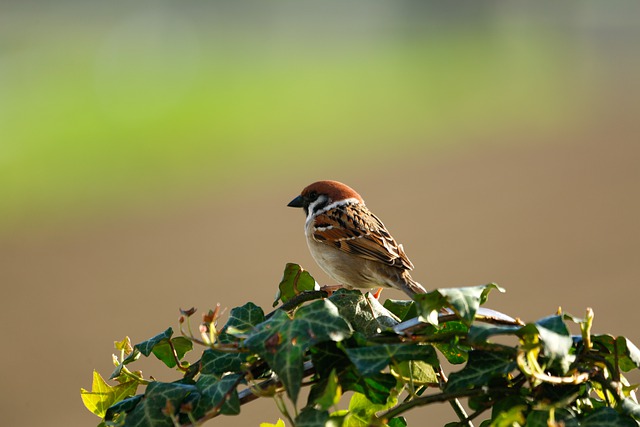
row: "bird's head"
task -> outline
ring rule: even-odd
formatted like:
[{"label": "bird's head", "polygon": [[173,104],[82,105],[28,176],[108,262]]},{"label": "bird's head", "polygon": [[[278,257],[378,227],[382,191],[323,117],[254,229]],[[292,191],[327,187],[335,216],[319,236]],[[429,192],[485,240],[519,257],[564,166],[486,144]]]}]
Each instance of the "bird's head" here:
[{"label": "bird's head", "polygon": [[345,184],[335,181],[326,180],[314,182],[303,189],[300,195],[293,199],[287,206],[304,209],[306,216],[312,215],[313,216],[327,209],[332,205],[344,203],[357,203],[364,204],[362,197],[354,190]]}]

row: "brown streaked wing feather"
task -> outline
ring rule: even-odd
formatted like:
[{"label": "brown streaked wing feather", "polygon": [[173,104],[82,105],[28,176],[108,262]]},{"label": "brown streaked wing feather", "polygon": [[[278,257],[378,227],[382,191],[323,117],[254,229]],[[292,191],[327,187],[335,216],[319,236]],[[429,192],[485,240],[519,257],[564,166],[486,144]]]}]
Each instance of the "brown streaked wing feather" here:
[{"label": "brown streaked wing feather", "polygon": [[345,252],[375,261],[409,270],[413,269],[413,265],[404,252],[402,246],[398,244],[388,232],[381,221],[363,205],[346,205],[331,210],[316,217],[313,238],[317,241],[334,247]]}]

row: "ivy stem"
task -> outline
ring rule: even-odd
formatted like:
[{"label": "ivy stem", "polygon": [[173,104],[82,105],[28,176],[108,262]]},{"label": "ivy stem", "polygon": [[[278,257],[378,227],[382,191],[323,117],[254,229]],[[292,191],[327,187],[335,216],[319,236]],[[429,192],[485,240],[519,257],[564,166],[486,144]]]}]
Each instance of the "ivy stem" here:
[{"label": "ivy stem", "polygon": [[404,413],[417,406],[423,406],[434,403],[448,401],[459,398],[498,394],[505,395],[514,393],[515,389],[502,387],[500,388],[479,388],[454,392],[444,392],[428,396],[424,396],[411,400],[405,402],[377,416],[377,420],[388,420]]},{"label": "ivy stem", "polygon": [[183,372],[187,372],[188,368],[184,367],[181,362],[179,358],[173,342],[169,339],[168,342],[172,352],[172,354],[176,363],[178,369]]},{"label": "ivy stem", "polygon": [[144,385],[149,385],[152,381],[145,380],[145,379],[138,375],[137,375],[129,370],[126,366],[123,366],[121,372],[125,374],[127,376],[134,379],[140,383]]},{"label": "ivy stem", "polygon": [[282,397],[282,393],[277,393],[274,395],[274,399],[278,408],[282,414],[289,422],[292,427],[295,427],[295,423],[290,414]]},{"label": "ivy stem", "polygon": [[[460,420],[462,426],[473,427],[469,417],[464,408],[458,399],[459,398],[454,398],[451,400],[449,400],[450,405]],[[444,391],[445,386],[448,381],[448,379],[441,365],[438,365],[438,372],[441,380],[440,383],[440,388]]]}]

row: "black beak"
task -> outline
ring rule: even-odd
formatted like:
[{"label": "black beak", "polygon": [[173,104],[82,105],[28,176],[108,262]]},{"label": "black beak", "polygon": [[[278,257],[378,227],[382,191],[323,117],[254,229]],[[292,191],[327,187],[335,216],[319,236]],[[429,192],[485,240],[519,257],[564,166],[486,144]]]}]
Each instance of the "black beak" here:
[{"label": "black beak", "polygon": [[304,200],[302,196],[298,196],[295,198],[290,202],[289,202],[287,206],[289,207],[300,208],[304,207]]}]

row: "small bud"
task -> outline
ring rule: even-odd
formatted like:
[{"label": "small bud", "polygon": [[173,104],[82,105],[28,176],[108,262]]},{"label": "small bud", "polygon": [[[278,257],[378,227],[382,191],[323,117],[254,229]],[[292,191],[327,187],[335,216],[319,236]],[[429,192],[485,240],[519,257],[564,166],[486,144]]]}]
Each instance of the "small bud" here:
[{"label": "small bud", "polygon": [[194,314],[197,310],[195,307],[193,307],[187,310],[180,309],[180,313],[184,316],[189,317]]}]

